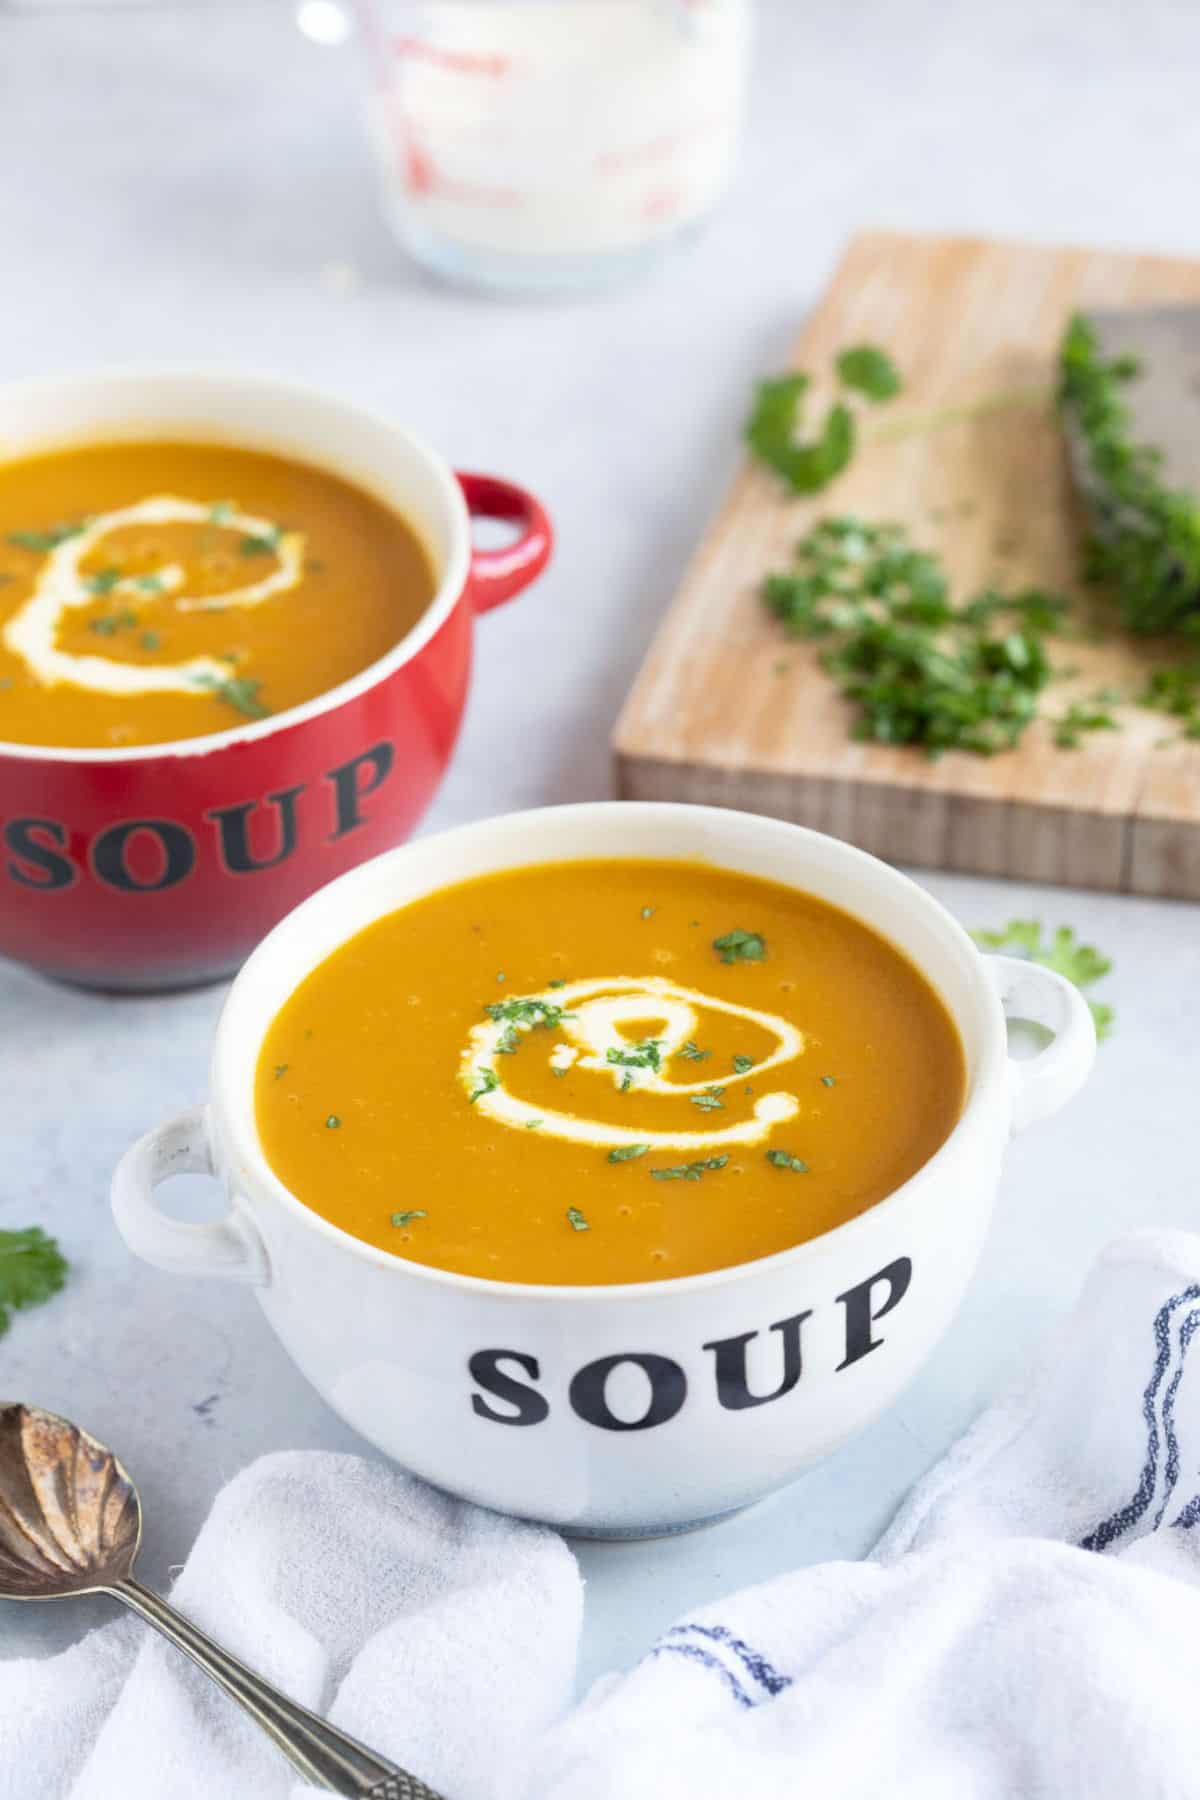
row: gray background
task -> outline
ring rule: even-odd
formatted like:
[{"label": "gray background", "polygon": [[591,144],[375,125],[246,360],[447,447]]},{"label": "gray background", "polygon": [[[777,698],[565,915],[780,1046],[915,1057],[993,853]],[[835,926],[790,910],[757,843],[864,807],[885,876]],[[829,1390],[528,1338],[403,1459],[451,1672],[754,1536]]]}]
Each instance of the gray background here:
[{"label": "gray background", "polygon": [[[570,305],[496,304],[433,286],[405,263],[382,227],[359,117],[360,69],[355,48],[323,52],[297,37],[288,6],[237,4],[91,15],[56,7],[0,16],[0,379],[121,360],[163,358],[243,365],[311,379],[394,413],[464,466],[494,467],[537,487],[555,514],[561,547],[551,576],[481,628],[478,674],[462,745],[427,829],[513,808],[608,793],[608,728],[683,562],[731,472],[750,379],[780,359],[849,229],[870,222],[1200,251],[1195,195],[1200,146],[1200,8],[1179,4],[779,0],[763,5],[751,124],[735,195],[707,236],[639,287]],[[1065,1116],[1015,1144],[979,1277],[952,1332],[905,1400],[862,1438],[782,1496],[730,1523],[679,1541],[581,1551],[589,1582],[584,1677],[635,1657],[671,1618],[699,1601],[794,1564],[863,1553],[902,1496],[1070,1301],[1095,1250],[1119,1230],[1196,1219],[1197,1114],[1193,1041],[1200,945],[1194,908],[922,875],[968,926],[1026,913],[1075,924],[1118,961],[1107,987],[1120,1019],[1087,1093]],[[108,1219],[105,1188],[114,1159],[142,1129],[200,1097],[221,991],[133,1000],[87,997],[0,965],[0,1226],[39,1222],[60,1236],[74,1266],[69,1291],[0,1340],[0,1391],[66,1411],[118,1446],[142,1484],[148,1513],[144,1575],[158,1584],[184,1559],[216,1487],[259,1452],[288,1446],[362,1447],[309,1393],[244,1290],[168,1277],[131,1263]],[[74,1608],[0,1612],[5,1651],[68,1642],[86,1622]]]}]

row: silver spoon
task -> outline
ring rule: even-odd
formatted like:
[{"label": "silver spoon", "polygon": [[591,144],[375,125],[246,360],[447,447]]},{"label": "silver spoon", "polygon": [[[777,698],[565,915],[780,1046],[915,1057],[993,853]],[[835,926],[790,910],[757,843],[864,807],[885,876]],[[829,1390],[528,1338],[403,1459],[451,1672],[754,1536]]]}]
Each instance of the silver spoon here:
[{"label": "silver spoon", "polygon": [[377,1800],[440,1800],[431,1788],[278,1692],[133,1577],[132,1571],[141,1536],[141,1504],[134,1484],[114,1454],[86,1433],[54,1414],[16,1403],[0,1405],[0,1598],[35,1602],[97,1592],[115,1596],[178,1647],[253,1718],[308,1783],[340,1795]]}]

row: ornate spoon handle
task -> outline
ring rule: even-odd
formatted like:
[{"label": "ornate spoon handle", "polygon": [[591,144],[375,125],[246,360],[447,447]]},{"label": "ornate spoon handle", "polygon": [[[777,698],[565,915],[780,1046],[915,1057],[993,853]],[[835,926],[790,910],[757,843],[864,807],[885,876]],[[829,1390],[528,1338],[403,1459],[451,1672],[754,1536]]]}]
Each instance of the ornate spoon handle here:
[{"label": "ornate spoon handle", "polygon": [[442,1800],[428,1786],[282,1694],[207,1636],[152,1591],[131,1576],[106,1588],[181,1650],[255,1720],[308,1783],[356,1800]]}]

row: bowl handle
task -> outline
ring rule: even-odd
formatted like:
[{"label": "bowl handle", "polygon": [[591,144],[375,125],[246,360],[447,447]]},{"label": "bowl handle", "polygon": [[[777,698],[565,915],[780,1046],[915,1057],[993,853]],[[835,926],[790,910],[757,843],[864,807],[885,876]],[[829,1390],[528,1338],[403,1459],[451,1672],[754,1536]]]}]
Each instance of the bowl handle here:
[{"label": "bowl handle", "polygon": [[1055,1113],[1079,1091],[1091,1070],[1096,1050],[1095,1026],[1090,1008],[1076,986],[1063,977],[1033,962],[1001,956],[986,956],[985,960],[1007,1018],[1031,1022],[1053,1033],[1052,1040],[1042,1051],[1023,1061],[1009,1057],[1008,1068],[1013,1132]]},{"label": "bowl handle", "polygon": [[519,533],[513,542],[499,549],[472,549],[469,582],[474,609],[481,614],[518,594],[538,576],[549,560],[553,545],[553,533],[549,518],[536,498],[525,489],[498,478],[475,473],[458,472],[457,476],[471,516],[497,519],[515,524]]},{"label": "bowl handle", "polygon": [[176,1273],[216,1276],[257,1285],[267,1285],[270,1278],[269,1260],[259,1234],[246,1217],[234,1209],[217,1222],[195,1224],[178,1220],[163,1212],[155,1202],[154,1190],[169,1177],[183,1173],[215,1174],[206,1107],[197,1107],[148,1132],[128,1150],[117,1165],[111,1188],[111,1204],[118,1230],[133,1253],[154,1266]]}]

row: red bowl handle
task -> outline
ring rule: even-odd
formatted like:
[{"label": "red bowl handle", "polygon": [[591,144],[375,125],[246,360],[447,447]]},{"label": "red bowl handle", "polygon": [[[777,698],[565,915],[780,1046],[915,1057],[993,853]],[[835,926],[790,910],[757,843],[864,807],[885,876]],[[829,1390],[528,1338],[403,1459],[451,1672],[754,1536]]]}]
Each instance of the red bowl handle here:
[{"label": "red bowl handle", "polygon": [[457,476],[471,516],[507,520],[517,525],[519,534],[513,543],[499,549],[472,550],[469,583],[475,611],[482,613],[517,595],[537,577],[548,562],[553,547],[553,533],[549,518],[538,501],[527,490],[501,479],[481,474],[459,472]]}]

